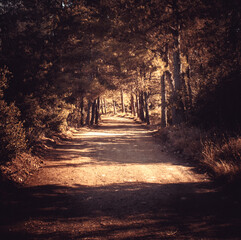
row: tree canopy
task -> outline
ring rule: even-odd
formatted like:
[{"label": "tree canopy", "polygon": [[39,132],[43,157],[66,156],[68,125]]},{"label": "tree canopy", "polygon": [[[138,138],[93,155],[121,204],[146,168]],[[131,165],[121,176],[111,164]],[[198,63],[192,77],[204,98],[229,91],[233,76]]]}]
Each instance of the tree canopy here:
[{"label": "tree canopy", "polygon": [[14,102],[14,108],[19,109],[19,113],[15,112],[16,122],[21,121],[29,142],[33,141],[35,136],[47,130],[59,130],[71,120],[80,124],[88,123],[90,109],[98,107],[103,101],[98,98],[110,91],[122,90],[129,96],[130,109],[138,114],[143,121],[149,122],[149,110],[156,114],[157,108],[163,126],[185,122],[193,123],[209,128],[215,126],[227,128],[237,128],[240,124],[240,49],[240,4],[238,0],[223,1],[189,0],[91,0],[45,0],[39,1],[11,0],[0,2],[0,61],[1,69],[10,73],[6,79],[1,76],[1,91],[2,105],[10,107]]}]

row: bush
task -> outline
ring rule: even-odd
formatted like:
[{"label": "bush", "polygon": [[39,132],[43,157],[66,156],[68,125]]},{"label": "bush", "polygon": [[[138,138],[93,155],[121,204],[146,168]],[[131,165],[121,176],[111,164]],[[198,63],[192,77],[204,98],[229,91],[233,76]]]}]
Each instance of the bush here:
[{"label": "bush", "polygon": [[67,117],[70,111],[72,111],[72,105],[68,104],[63,100],[54,94],[49,94],[48,96],[44,95],[41,99],[39,99],[32,95],[25,98],[24,105],[23,114],[25,118],[25,124],[27,134],[27,138],[31,146],[44,134],[51,135],[52,133],[61,132],[65,131],[67,127]]},{"label": "bush", "polygon": [[4,165],[0,165],[0,186],[1,184],[2,183],[11,183],[20,184],[24,182],[31,173],[35,171],[40,167],[42,162],[41,159],[28,153],[22,153],[18,154],[15,154],[17,155]]},{"label": "bush", "polygon": [[0,149],[0,153],[1,157],[0,162],[4,162],[13,157],[18,153],[23,152],[27,148],[25,132],[23,125],[19,118],[20,116],[20,112],[18,108],[13,103],[7,104],[4,99],[4,91],[7,87],[7,76],[9,75],[9,71],[5,68],[0,71],[1,75],[0,82],[0,143],[1,141]]},{"label": "bush", "polygon": [[191,159],[195,159],[200,158],[201,150],[201,132],[198,128],[190,127],[183,125],[179,125],[181,126],[173,126],[159,129],[159,133],[158,134],[161,140],[166,147],[171,151],[175,153],[179,153],[183,155],[185,157]]},{"label": "bush", "polygon": [[204,163],[208,166],[210,170],[216,179],[223,179],[230,182],[231,181],[235,181],[241,178],[241,137],[236,137],[238,138],[231,138],[227,140],[221,144],[218,144],[212,141],[206,141],[203,145],[203,151],[202,149],[203,159]]},{"label": "bush", "polygon": [[194,160],[208,171],[213,178],[217,180],[223,180],[226,182],[233,182],[241,179],[241,137],[234,137],[224,138],[227,140],[222,140],[223,138],[221,135],[215,134],[210,130],[210,132],[206,132],[202,131],[198,128],[188,127],[184,125],[174,126],[159,129],[158,134],[164,146],[171,152],[178,153],[187,158]]}]

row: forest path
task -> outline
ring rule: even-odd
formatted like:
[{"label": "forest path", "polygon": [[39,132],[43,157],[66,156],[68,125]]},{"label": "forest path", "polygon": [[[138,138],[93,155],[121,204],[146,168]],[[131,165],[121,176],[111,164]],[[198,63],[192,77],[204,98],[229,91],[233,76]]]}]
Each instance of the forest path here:
[{"label": "forest path", "polygon": [[29,179],[26,185],[5,210],[7,216],[2,228],[3,235],[8,239],[122,239],[221,239],[228,234],[230,227],[227,222],[232,222],[231,229],[235,237],[238,231],[233,231],[237,224],[236,220],[237,216],[231,211],[229,202],[217,195],[203,175],[196,173],[189,163],[171,156],[161,151],[161,147],[152,136],[150,131],[143,125],[134,123],[131,119],[112,117],[105,117],[99,128],[93,129],[85,129],[73,132],[73,137],[68,140],[64,140],[49,150],[49,156],[40,172]]}]

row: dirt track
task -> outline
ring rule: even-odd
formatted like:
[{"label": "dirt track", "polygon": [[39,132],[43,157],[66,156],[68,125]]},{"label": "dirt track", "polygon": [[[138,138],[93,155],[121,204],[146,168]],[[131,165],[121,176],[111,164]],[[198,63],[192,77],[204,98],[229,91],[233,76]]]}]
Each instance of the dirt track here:
[{"label": "dirt track", "polygon": [[14,197],[4,209],[5,216],[0,229],[5,239],[239,239],[240,234],[239,229],[240,221],[239,214],[240,208],[238,203],[214,191],[206,176],[196,173],[190,163],[167,155],[145,127],[128,119],[120,118],[104,118],[100,127],[96,129],[76,131],[71,139],[57,144],[49,152],[49,158],[38,174],[29,179],[26,186],[21,190],[21,194]]}]

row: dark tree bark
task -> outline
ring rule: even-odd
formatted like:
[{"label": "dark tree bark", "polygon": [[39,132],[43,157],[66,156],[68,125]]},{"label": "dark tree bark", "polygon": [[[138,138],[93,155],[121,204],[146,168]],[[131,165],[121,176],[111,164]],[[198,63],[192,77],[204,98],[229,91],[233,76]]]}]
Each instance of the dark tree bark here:
[{"label": "dark tree bark", "polygon": [[145,100],[145,108],[146,116],[145,120],[148,126],[150,124],[149,111],[148,101],[149,99],[149,94],[146,92],[144,92]]},{"label": "dark tree bark", "polygon": [[133,115],[136,116],[137,115],[136,108],[136,103],[133,95]]},{"label": "dark tree bark", "polygon": [[173,36],[174,43],[173,48],[173,70],[174,88],[175,92],[174,93],[175,106],[176,110],[175,111],[175,115],[172,116],[174,125],[179,124],[184,120],[184,108],[181,96],[180,91],[182,88],[182,83],[180,73],[180,21],[179,10],[177,0],[173,0],[172,4],[174,17],[175,21],[175,24],[172,36]]},{"label": "dark tree bark", "polygon": [[100,100],[100,104],[101,114],[104,114],[104,103],[102,97]]},{"label": "dark tree bark", "polygon": [[184,104],[184,110],[185,112],[188,108],[189,110],[189,100],[187,87],[185,73],[183,73],[181,74],[182,86],[182,101]]},{"label": "dark tree bark", "polygon": [[133,96],[131,91],[130,98],[131,101],[130,104],[131,115],[133,115]]},{"label": "dark tree bark", "polygon": [[131,114],[135,116],[136,116],[136,110],[135,101],[132,90],[131,92]]},{"label": "dark tree bark", "polygon": [[145,121],[144,110],[144,96],[143,91],[140,91],[139,96],[139,106],[140,110],[139,108],[140,112],[140,117],[141,121],[145,122],[143,121]]},{"label": "dark tree bark", "polygon": [[125,109],[124,100],[124,95],[123,97],[124,93],[123,95],[123,89],[121,89],[121,101],[122,113],[125,113]]},{"label": "dark tree bark", "polygon": [[96,100],[94,100],[92,104],[92,109],[91,113],[92,111],[90,124],[91,125],[95,124],[94,123],[95,118],[96,104]]},{"label": "dark tree bark", "polygon": [[80,109],[81,120],[80,121],[81,126],[85,125],[84,124],[84,98],[85,97],[81,96]]},{"label": "dark tree bark", "polygon": [[95,119],[95,124],[98,124],[99,119],[99,115],[100,103],[100,98],[98,97],[96,101],[97,103],[96,104]]},{"label": "dark tree bark", "polygon": [[86,125],[90,125],[90,112],[91,106],[92,104],[90,100],[88,100],[87,114],[86,119]]},{"label": "dark tree bark", "polygon": [[[190,66],[188,66],[186,70],[187,86],[188,94],[189,108],[192,108],[193,96],[191,95],[193,95],[191,87],[190,71]],[[188,61],[188,56],[186,57],[187,59],[187,63]]]},{"label": "dark tree bark", "polygon": [[78,129],[81,125],[81,114],[80,105],[81,105],[80,101],[81,101],[79,97],[77,97],[76,102],[77,117],[76,122],[76,126]]},{"label": "dark tree bark", "polygon": [[174,94],[175,92],[173,82],[171,77],[171,73],[168,71],[165,72],[166,79],[168,83],[171,90],[171,106],[172,104],[171,110],[171,114],[170,114],[172,117],[172,125],[173,123],[173,118],[175,118],[176,114],[176,107],[174,105],[175,98],[175,94]]},{"label": "dark tree bark", "polygon": [[175,90],[179,90],[181,88],[180,69],[180,35],[179,30],[180,32],[179,14],[177,2],[177,0],[173,0],[173,6],[172,4],[174,16],[175,21],[175,25],[172,36],[173,36],[174,43],[173,48],[173,65],[174,69],[173,74],[174,84]]},{"label": "dark tree bark", "polygon": [[172,93],[174,93],[174,88],[173,81],[171,77],[171,73],[168,71],[165,72],[166,79],[168,83]]},{"label": "dark tree bark", "polygon": [[167,118],[166,101],[166,90],[165,81],[166,73],[163,73],[163,74],[161,78],[161,127],[166,127],[167,125]]},{"label": "dark tree bark", "polygon": [[136,112],[138,117],[140,117],[139,105],[139,101],[137,91],[135,95],[136,97]]},{"label": "dark tree bark", "polygon": [[113,110],[114,116],[116,113],[116,103],[114,99],[113,101]]}]

